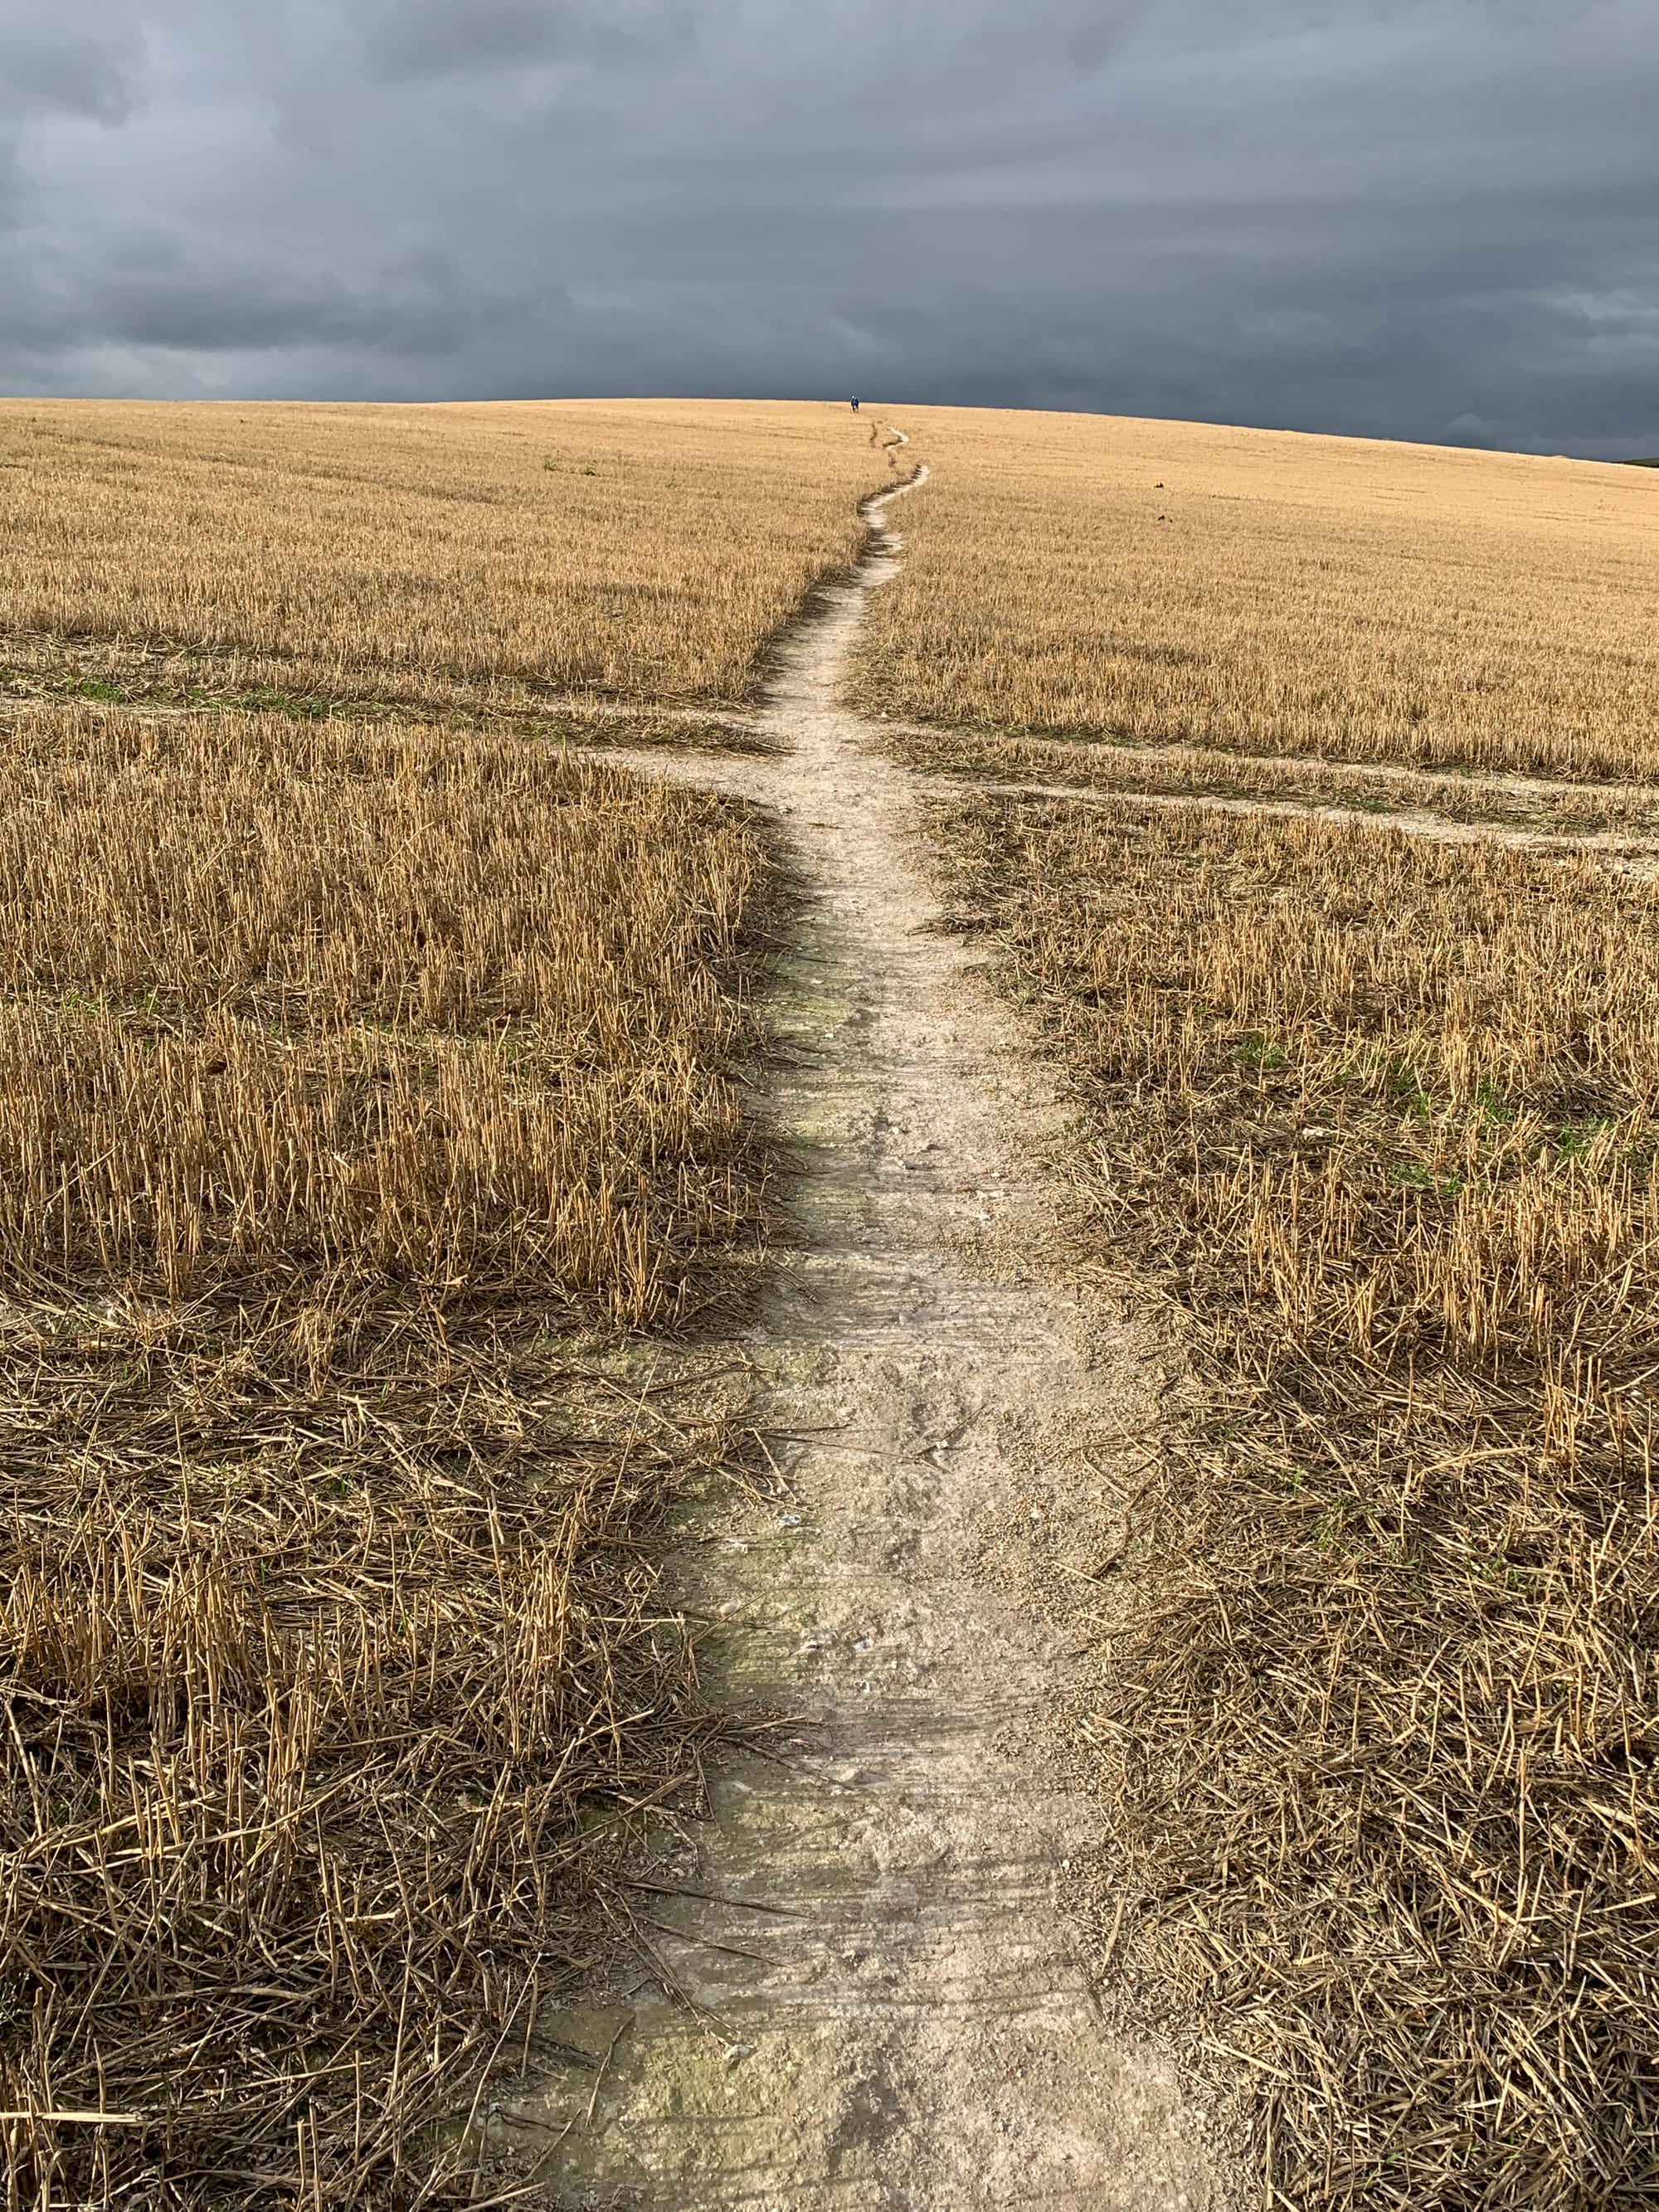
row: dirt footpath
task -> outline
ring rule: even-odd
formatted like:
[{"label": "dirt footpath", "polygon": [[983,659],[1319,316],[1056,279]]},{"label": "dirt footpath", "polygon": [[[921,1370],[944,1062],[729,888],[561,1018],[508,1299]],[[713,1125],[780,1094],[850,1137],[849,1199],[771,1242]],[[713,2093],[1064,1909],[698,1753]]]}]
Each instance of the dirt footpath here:
[{"label": "dirt footpath", "polygon": [[896,493],[873,505],[872,553],[854,583],[823,593],[792,645],[762,720],[775,760],[649,761],[653,772],[693,775],[764,801],[807,894],[807,919],[775,1008],[787,1066],[780,1111],[802,1170],[794,1199],[799,1233],[747,1348],[761,1370],[771,1447],[792,1494],[692,1528],[675,1564],[685,1603],[721,1621],[710,1666],[717,1698],[798,1715],[768,1755],[739,1759],[716,1777],[712,1820],[665,1881],[656,1924],[664,1983],[554,2026],[580,2059],[495,2115],[495,2140],[545,2152],[568,2204],[779,2212],[1214,2208],[1232,2200],[1176,2065],[1099,2002],[1054,1896],[1068,1851],[1101,1815],[1064,1788],[1035,1738],[1078,1636],[1020,1598],[1029,1579],[1065,1577],[1093,1605],[1120,1540],[1113,1504],[1156,1425],[1164,1378],[1152,1343],[1083,1316],[1053,1266],[1054,1208],[1036,1159],[1062,1118],[1054,1094],[963,946],[941,932],[908,844],[916,781],[875,750],[872,729],[837,699],[868,594],[893,573],[899,549],[881,530]]}]

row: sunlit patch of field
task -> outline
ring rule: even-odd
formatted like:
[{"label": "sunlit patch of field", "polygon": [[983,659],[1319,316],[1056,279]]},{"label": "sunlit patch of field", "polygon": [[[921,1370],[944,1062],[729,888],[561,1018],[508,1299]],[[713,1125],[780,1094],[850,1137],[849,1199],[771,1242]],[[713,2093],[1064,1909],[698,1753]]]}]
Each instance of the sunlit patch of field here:
[{"label": "sunlit patch of field", "polygon": [[611,1863],[617,1823],[694,1779],[704,1734],[685,1626],[662,1608],[647,1543],[687,1480],[730,1455],[729,1435],[667,1348],[619,1385],[613,1331],[665,1331],[732,1290],[763,1234],[765,1165],[742,1096],[758,1033],[749,989],[773,873],[743,806],[592,766],[513,736],[85,709],[26,710],[0,737],[0,1389],[6,1435],[0,1534],[0,2107],[11,2203],[384,2203],[399,2160],[432,2202],[448,2160],[471,2179],[465,2112],[491,2068],[520,2063],[537,2009],[581,1971],[606,1920],[627,1917]]},{"label": "sunlit patch of field", "polygon": [[933,827],[953,912],[965,929],[988,932],[1089,1117],[1069,1162],[1083,1249],[1154,1282],[1188,1314],[1211,1402],[1139,1504],[1129,1597],[1101,1650],[1097,1692],[1066,1718],[1111,1807],[1098,1870],[1113,1932],[1187,1995],[1217,2048],[1256,2069],[1264,2156],[1280,2203],[1412,2206],[1624,2201],[1655,2155],[1654,1856],[1659,1850],[1659,1567],[1651,1381],[1659,1340],[1659,893],[1580,860],[1433,843],[1390,830],[1102,801],[1085,806],[982,796],[943,805]]},{"label": "sunlit patch of field", "polygon": [[[1071,1078],[1081,1115],[1065,1158],[1080,1259],[1170,1313],[1192,1353],[1194,1397],[1136,1500],[1118,1598],[1100,1624],[1094,1684],[1059,1723],[1103,1795],[1101,1844],[1074,1877],[1103,1943],[1183,1996],[1206,2045],[1249,2082],[1268,2196],[1283,2206],[1481,2207],[1638,2202],[1659,2157],[1655,1857],[1659,1850],[1659,1553],[1652,1380],[1659,1354],[1659,906],[1650,847],[1659,817],[1659,574],[1650,477],[1634,470],[1167,424],[939,412],[915,422],[933,480],[907,505],[905,572],[876,602],[860,685],[906,760],[967,781],[929,806],[930,842],[953,916],[996,947],[1000,975]],[[1594,833],[1649,848],[1626,857],[1519,849],[1516,835]]]},{"label": "sunlit patch of field", "polygon": [[906,569],[873,607],[863,691],[869,704],[924,721],[1269,754],[1628,781],[1659,778],[1659,542],[1653,477],[1632,468],[1183,424],[1107,418],[920,409],[904,418],[935,474],[905,510]]},{"label": "sunlit patch of field", "polygon": [[774,635],[820,578],[843,570],[861,542],[856,501],[888,474],[868,419],[808,404],[611,402],[381,407],[23,401],[0,401],[0,683],[12,692],[319,710],[356,703],[521,719],[594,702],[716,706],[748,699]]},{"label": "sunlit patch of field", "polygon": [[1650,847],[1659,836],[1659,787],[1634,783],[1583,784],[1562,781],[1416,770],[1389,763],[1285,758],[1186,745],[1146,746],[1015,735],[995,730],[896,725],[889,748],[924,773],[1006,785],[1155,798],[1209,797],[1237,804],[1421,817],[1426,825],[1449,831],[1457,825],[1487,825],[1535,838],[1595,838]]}]

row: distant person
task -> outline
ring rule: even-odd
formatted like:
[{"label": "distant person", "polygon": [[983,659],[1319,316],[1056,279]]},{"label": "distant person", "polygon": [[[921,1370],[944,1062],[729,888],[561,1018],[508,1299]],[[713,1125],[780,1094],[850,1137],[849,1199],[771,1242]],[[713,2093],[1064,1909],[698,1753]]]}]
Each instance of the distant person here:
[{"label": "distant person", "polygon": [[855,412],[859,411],[860,402],[855,394],[851,400],[852,410]]}]

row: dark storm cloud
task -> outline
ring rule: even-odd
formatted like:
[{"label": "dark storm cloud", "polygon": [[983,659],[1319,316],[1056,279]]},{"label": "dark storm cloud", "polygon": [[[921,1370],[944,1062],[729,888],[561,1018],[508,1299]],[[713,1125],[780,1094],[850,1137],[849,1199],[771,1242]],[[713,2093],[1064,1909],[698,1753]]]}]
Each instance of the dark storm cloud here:
[{"label": "dark storm cloud", "polygon": [[241,264],[168,269],[143,266],[142,258],[106,275],[95,318],[112,341],[179,354],[210,356],[309,347],[368,351],[420,360],[444,356],[453,345],[458,307],[466,296],[450,270],[405,272],[404,281],[358,289],[331,276],[309,280]]},{"label": "dark storm cloud", "polygon": [[1650,0],[274,0],[234,10],[217,0],[0,0],[0,383],[14,390],[434,398],[596,392],[803,392],[1109,409],[1589,453],[1659,452],[1659,234],[1655,232],[1659,53]]}]

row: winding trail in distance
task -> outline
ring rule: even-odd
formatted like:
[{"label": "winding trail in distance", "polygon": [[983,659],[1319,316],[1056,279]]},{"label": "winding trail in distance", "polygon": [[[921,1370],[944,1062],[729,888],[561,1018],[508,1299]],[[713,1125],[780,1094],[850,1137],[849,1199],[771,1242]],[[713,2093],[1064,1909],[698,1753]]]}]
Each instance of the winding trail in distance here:
[{"label": "winding trail in distance", "polygon": [[758,720],[776,753],[764,760],[628,755],[633,765],[750,795],[769,808],[805,908],[773,1006],[785,1066],[777,1109],[795,1158],[794,1234],[747,1351],[762,1376],[762,1417],[790,1497],[707,1509],[670,1563],[681,1602],[722,1623],[708,1669],[717,1699],[799,1716],[771,1754],[733,1757],[714,1775],[711,1815],[666,1870],[656,1927],[661,1978],[552,2026],[571,2049],[605,2053],[600,2074],[573,2066],[495,2109],[497,2141],[543,2145],[568,2205],[787,2212],[903,2207],[920,2212],[1177,2212],[1231,2203],[1202,2118],[1174,2063],[1104,2007],[1056,1892],[1099,1814],[1064,1786],[1035,1735],[1084,1638],[1018,1597],[1026,1574],[1066,1577],[1084,1614],[1105,1600],[1100,1576],[1121,1542],[1121,1503],[1166,1382],[1152,1343],[1086,1316],[1050,1262],[1055,1214],[1034,1158],[1063,1119],[1052,1085],[963,945],[945,934],[911,851],[917,780],[839,696],[868,599],[897,566],[885,519],[908,483],[866,502],[871,541],[851,580],[821,591],[790,641]]}]

